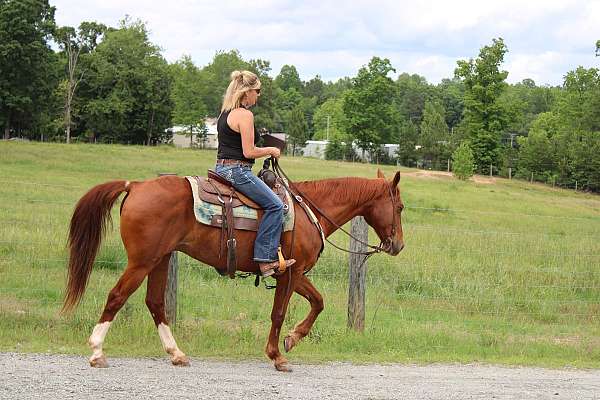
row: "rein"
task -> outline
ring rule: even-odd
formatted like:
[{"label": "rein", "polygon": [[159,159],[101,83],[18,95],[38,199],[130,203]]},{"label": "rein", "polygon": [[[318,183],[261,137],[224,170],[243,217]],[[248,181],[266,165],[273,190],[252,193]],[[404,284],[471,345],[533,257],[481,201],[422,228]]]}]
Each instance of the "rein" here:
[{"label": "rein", "polygon": [[[335,248],[348,253],[367,256],[367,258],[373,254],[384,251],[384,241],[381,241],[378,246],[374,246],[359,239],[346,230],[335,222],[328,216],[311,200],[294,185],[279,164],[277,159],[271,158],[272,167],[275,172],[281,179],[286,190],[290,193],[297,203],[304,208],[306,203],[307,203],[330,223],[335,227],[343,232],[348,236],[358,242],[373,250],[367,251],[354,251],[343,248],[337,245],[325,237],[325,240]],[[390,236],[384,240],[390,243],[395,233],[395,225],[392,223],[392,231]],[[394,202],[393,195],[391,187],[389,187],[390,197],[393,204]],[[319,223],[318,229],[323,230]]]}]

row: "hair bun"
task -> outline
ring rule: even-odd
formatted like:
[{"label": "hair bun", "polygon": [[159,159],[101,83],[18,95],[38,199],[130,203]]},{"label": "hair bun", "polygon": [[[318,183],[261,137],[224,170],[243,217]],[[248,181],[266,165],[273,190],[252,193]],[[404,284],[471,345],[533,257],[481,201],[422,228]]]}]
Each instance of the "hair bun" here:
[{"label": "hair bun", "polygon": [[243,79],[243,72],[238,70],[236,70],[231,73],[231,81],[238,80],[242,81]]}]

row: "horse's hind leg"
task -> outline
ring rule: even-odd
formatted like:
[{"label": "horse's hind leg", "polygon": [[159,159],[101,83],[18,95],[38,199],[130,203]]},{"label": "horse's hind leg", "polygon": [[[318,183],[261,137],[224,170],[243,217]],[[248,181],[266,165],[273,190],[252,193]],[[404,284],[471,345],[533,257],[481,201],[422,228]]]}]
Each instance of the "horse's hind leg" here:
[{"label": "horse's hind leg", "polygon": [[142,265],[128,264],[127,268],[115,286],[110,292],[104,310],[98,323],[95,327],[88,341],[93,353],[89,361],[92,367],[106,367],[107,363],[102,348],[105,337],[116,314],[121,308],[129,297],[139,286],[149,272],[149,268]]},{"label": "horse's hind leg", "polygon": [[321,295],[317,290],[309,279],[304,275],[302,275],[294,290],[309,301],[311,306],[310,312],[306,318],[295,326],[293,330],[284,338],[284,348],[287,353],[303,338],[309,333],[317,317],[322,311],[324,307],[323,299]]},{"label": "horse's hind leg", "polygon": [[171,361],[173,365],[184,366],[189,366],[189,359],[178,347],[169,327],[165,312],[165,292],[167,280],[170,254],[163,258],[156,268],[152,270],[148,277],[147,287],[146,304],[152,316],[157,327],[160,339],[165,350],[171,357]]}]

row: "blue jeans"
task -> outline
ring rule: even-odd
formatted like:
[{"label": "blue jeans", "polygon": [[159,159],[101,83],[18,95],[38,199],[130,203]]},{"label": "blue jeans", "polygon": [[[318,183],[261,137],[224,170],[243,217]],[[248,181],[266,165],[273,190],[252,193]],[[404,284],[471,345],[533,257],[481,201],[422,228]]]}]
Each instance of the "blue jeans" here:
[{"label": "blue jeans", "polygon": [[259,262],[272,262],[278,259],[277,252],[280,241],[283,224],[283,203],[265,183],[252,173],[251,166],[243,164],[237,164],[223,165],[217,164],[214,171],[233,184],[234,188],[256,202],[264,211],[258,230],[254,246],[254,261]]}]

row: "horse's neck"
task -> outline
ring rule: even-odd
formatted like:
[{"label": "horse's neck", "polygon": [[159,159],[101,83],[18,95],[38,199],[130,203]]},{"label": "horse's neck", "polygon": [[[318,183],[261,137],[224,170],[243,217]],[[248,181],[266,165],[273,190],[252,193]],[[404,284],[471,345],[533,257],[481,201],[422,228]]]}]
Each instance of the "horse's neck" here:
[{"label": "horse's neck", "polygon": [[325,217],[315,210],[315,214],[322,226],[326,237],[339,229],[334,225],[342,226],[357,215],[362,215],[363,206],[374,197],[377,189],[375,181],[363,178],[338,178],[316,181],[299,182],[297,185],[301,192],[335,223],[335,225],[328,221]]}]

